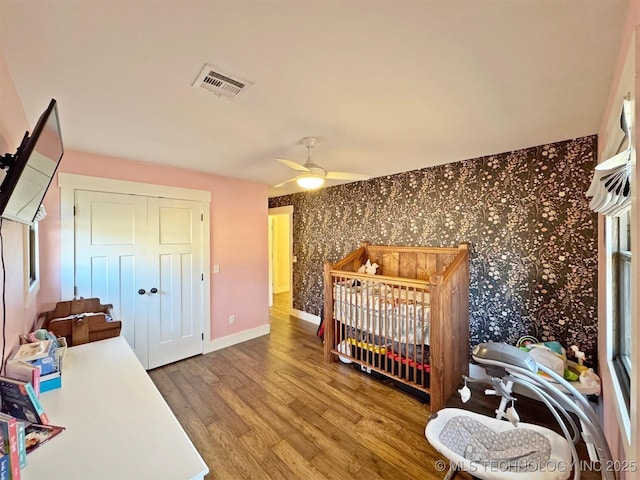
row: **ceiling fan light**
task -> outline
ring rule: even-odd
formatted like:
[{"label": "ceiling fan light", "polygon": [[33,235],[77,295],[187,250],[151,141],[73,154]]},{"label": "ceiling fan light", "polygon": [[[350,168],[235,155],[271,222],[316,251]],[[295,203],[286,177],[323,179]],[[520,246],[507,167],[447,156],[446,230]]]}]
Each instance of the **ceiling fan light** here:
[{"label": "ceiling fan light", "polygon": [[296,179],[297,184],[301,187],[307,189],[316,189],[324,184],[324,177],[320,175],[311,173],[306,173],[298,176]]}]

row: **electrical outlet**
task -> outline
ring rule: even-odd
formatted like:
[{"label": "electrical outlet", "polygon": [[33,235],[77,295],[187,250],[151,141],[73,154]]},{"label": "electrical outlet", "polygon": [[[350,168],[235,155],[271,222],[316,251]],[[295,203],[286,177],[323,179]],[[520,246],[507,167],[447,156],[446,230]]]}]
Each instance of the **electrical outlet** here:
[{"label": "electrical outlet", "polygon": [[229,318],[229,324],[233,325],[234,323],[235,325],[235,315],[230,315]]}]

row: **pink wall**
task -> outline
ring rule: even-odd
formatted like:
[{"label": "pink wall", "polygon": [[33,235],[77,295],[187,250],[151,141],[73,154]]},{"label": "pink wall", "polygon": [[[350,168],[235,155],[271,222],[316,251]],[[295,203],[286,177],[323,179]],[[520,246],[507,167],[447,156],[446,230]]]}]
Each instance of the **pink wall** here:
[{"label": "pink wall", "polygon": [[[19,344],[19,334],[29,332],[34,324],[37,314],[35,300],[29,308],[25,308],[24,291],[24,243],[23,239],[24,227],[20,224],[4,220],[1,231],[3,237],[6,272],[6,356]],[[23,107],[3,57],[0,51],[0,154],[14,153],[19,145],[25,132],[31,129],[27,122]],[[4,177],[4,173],[0,173],[0,180]]]},{"label": "pink wall", "polygon": [[[204,174],[187,170],[160,166],[67,150],[58,171],[84,175],[211,191],[211,241],[210,262],[221,266],[221,274],[211,275],[211,339],[216,339],[268,324],[268,198],[267,186],[233,179]],[[4,241],[7,272],[7,352],[18,344],[18,334],[30,331],[39,312],[51,309],[60,299],[60,192],[55,179],[44,201],[48,214],[40,225],[41,257],[41,287],[37,298],[29,308],[24,308],[23,226],[13,222],[5,221],[2,230]],[[26,131],[31,129],[4,58],[0,53],[0,153],[14,153]],[[236,324],[228,325],[229,314],[236,315]],[[58,106],[64,112],[64,102]]]},{"label": "pink wall", "polygon": [[[632,431],[629,450],[625,452],[625,447],[616,411],[612,376],[608,366],[607,337],[608,327],[606,323],[607,310],[605,275],[601,274],[599,280],[599,373],[602,378],[603,393],[602,398],[602,408],[603,424],[609,445],[615,458],[621,460],[638,461],[640,452],[639,448],[640,440],[637,397],[632,393],[632,402],[637,402],[632,406],[631,419]],[[607,123],[612,114],[619,115],[619,110],[621,103],[621,98],[616,97],[616,91],[622,79],[623,68],[629,47],[635,50],[634,56],[636,64],[636,73],[640,65],[638,45],[640,38],[636,38],[636,45],[630,45],[631,39],[634,32],[640,24],[640,1],[631,1],[629,7],[620,47],[615,71],[613,72],[608,101],[601,122],[599,133],[599,161],[603,161],[602,155],[605,143]],[[599,237],[600,265],[605,266],[606,250],[604,240],[604,218],[599,215]],[[636,79],[635,91],[636,105],[636,120],[640,119],[638,111],[638,80]],[[638,369],[639,365],[634,364],[633,369],[637,384],[640,375]],[[637,232],[638,218],[638,210],[634,208],[633,216]],[[620,471],[620,478],[636,478],[633,474],[626,474]],[[640,131],[636,121],[634,136],[637,140]],[[638,269],[636,261],[634,268]],[[640,144],[636,141],[636,146]],[[633,249],[637,251],[634,245]]]},{"label": "pink wall", "polygon": [[[211,192],[211,249],[210,253],[211,271],[211,340],[216,339],[268,324],[268,191],[265,185],[210,175],[192,171],[67,150],[60,165],[59,172],[202,190]],[[40,228],[44,246],[41,250],[42,285],[39,297],[39,308],[47,310],[60,299],[60,193],[55,178],[44,202],[48,215]],[[220,264],[221,273],[213,275],[213,264]],[[236,315],[236,323],[229,326],[228,319],[230,314]]]}]

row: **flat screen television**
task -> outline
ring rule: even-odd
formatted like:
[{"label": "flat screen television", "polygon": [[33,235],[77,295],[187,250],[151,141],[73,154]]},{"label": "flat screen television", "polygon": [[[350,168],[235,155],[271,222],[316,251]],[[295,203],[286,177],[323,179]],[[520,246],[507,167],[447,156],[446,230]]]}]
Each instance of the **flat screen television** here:
[{"label": "flat screen television", "polygon": [[56,100],[52,99],[48,107],[39,119],[31,135],[27,131],[15,155],[7,154],[0,158],[0,167],[9,169],[0,186],[0,216],[6,219],[30,225],[34,220],[63,155],[63,148]]}]

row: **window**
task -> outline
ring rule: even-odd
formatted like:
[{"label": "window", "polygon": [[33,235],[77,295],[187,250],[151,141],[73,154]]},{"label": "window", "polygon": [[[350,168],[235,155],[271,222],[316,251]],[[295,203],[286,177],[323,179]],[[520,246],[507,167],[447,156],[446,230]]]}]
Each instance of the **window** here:
[{"label": "window", "polygon": [[38,223],[37,221],[32,224],[24,227],[24,275],[25,309],[30,306],[38,291],[40,285],[39,262],[39,242]]},{"label": "window", "polygon": [[631,360],[631,344],[632,340],[631,329],[632,320],[631,309],[632,296],[631,277],[631,212],[629,209],[624,215],[612,219],[614,256],[613,267],[614,286],[613,291],[613,347],[613,362],[627,408],[627,413],[630,413],[630,383],[632,367]]},{"label": "window", "polygon": [[37,240],[36,236],[37,224],[28,226],[28,263],[29,268],[27,274],[28,272],[28,283],[30,288],[35,284],[38,279],[37,270]]}]

